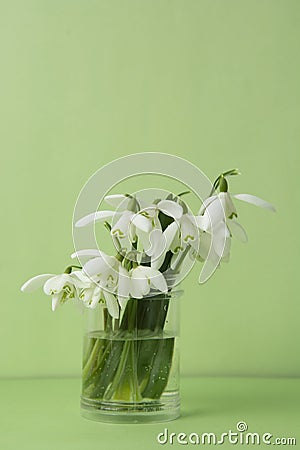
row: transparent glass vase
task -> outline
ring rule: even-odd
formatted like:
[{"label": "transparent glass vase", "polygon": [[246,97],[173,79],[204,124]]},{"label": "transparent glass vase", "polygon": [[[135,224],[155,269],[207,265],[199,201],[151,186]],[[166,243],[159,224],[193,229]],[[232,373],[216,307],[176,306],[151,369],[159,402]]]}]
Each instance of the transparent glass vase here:
[{"label": "transparent glass vase", "polygon": [[167,294],[155,293],[141,299],[129,299],[119,319],[112,319],[103,303],[98,305],[96,309],[85,311],[85,328],[83,350],[81,413],[84,417],[92,420],[119,423],[158,422],[176,419],[180,414],[179,373],[179,301],[182,291],[176,290]]}]

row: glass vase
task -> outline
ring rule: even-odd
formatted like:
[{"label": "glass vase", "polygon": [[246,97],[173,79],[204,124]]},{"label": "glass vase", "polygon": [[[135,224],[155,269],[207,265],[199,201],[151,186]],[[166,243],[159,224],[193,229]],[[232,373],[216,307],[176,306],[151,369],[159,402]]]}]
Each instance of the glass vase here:
[{"label": "glass vase", "polygon": [[179,301],[182,291],[177,290],[166,294],[154,293],[141,299],[130,298],[122,312],[119,319],[112,319],[104,305],[100,303],[96,309],[85,311],[85,328],[83,348],[82,389],[81,402],[81,413],[84,417],[92,420],[119,423],[158,422],[176,419],[180,414],[179,375]]}]

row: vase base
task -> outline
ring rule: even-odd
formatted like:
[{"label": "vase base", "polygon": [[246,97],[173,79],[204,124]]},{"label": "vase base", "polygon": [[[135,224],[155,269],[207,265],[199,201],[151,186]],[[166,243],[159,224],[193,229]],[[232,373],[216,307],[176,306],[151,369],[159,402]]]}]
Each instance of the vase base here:
[{"label": "vase base", "polygon": [[142,402],[131,402],[109,401],[91,399],[81,396],[81,415],[87,419],[101,422],[116,423],[148,423],[169,421],[177,419],[180,415],[180,403],[178,390],[175,392],[165,392],[158,401],[151,400]]}]

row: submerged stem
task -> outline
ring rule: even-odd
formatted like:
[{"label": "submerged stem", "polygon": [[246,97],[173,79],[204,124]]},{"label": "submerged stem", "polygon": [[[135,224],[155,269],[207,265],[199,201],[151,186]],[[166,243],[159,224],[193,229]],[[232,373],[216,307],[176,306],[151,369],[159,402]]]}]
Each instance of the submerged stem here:
[{"label": "submerged stem", "polygon": [[[158,400],[166,388],[172,364],[175,337],[164,337],[164,330],[170,299],[169,295],[160,294],[155,297],[139,299],[132,298],[128,301],[121,320],[112,321],[106,309],[103,310],[104,318],[105,337],[96,339],[83,370],[84,389],[85,395],[92,399],[100,399],[129,402],[140,402],[144,399]],[[142,336],[150,336],[146,338]]]}]

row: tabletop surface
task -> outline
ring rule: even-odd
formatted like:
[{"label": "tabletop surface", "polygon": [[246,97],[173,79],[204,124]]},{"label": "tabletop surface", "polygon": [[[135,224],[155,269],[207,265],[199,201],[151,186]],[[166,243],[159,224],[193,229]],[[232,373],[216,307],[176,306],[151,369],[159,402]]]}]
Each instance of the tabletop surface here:
[{"label": "tabletop surface", "polygon": [[[20,448],[24,450],[50,450],[70,449],[75,450],[104,449],[139,449],[168,448],[197,447],[196,433],[200,438],[200,448],[203,433],[215,433],[217,441],[222,441],[221,433],[237,432],[237,422],[247,423],[247,431],[240,431],[236,437],[240,440],[237,445],[230,444],[225,436],[222,448],[246,448],[241,442],[246,433],[257,433],[263,447],[262,439],[265,432],[273,436],[265,438],[275,445],[275,439],[295,438],[300,445],[300,380],[296,378],[257,378],[181,377],[181,417],[175,421],[150,424],[132,424],[120,425],[95,422],[82,418],[79,413],[80,380],[76,378],[50,379],[16,379],[0,381],[1,410],[0,425],[0,449],[7,450]],[[179,437],[186,445],[178,441],[178,433],[186,433]],[[157,436],[161,433],[160,439],[162,443],[158,443]],[[295,446],[285,445],[286,449]],[[171,432],[176,434],[170,438]],[[232,434],[231,439],[237,439]],[[247,445],[247,448],[257,446]]]}]

